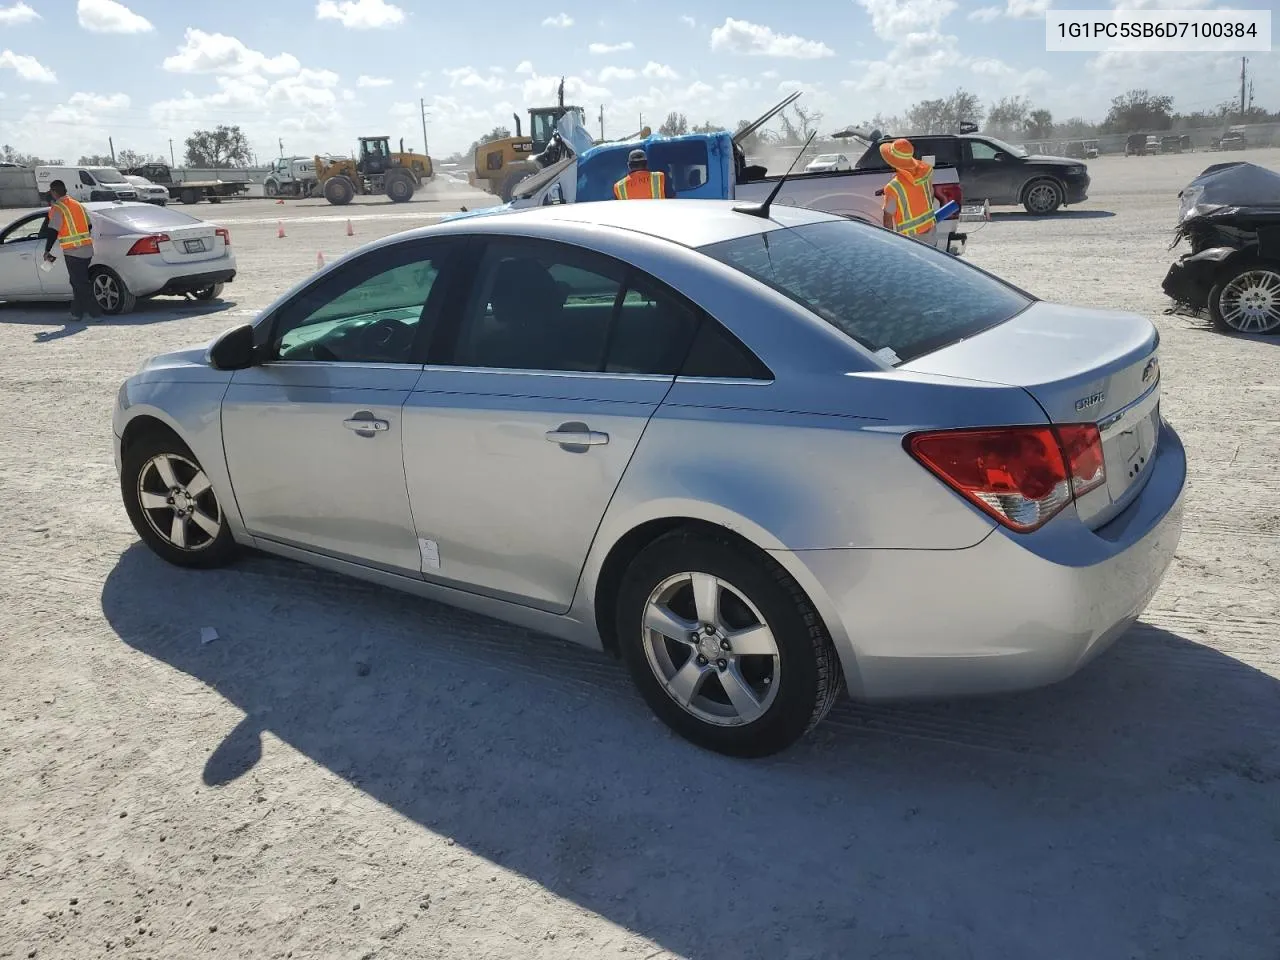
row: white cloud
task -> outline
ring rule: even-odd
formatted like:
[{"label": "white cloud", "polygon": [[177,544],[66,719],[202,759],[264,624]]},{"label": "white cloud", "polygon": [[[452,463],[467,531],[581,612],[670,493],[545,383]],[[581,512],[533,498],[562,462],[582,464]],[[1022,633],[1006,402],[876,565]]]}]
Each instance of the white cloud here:
[{"label": "white cloud", "polygon": [[7,7],[0,7],[0,24],[9,26],[13,26],[41,19],[40,15],[32,8],[20,0],[15,5]]},{"label": "white cloud", "polygon": [[570,27],[574,24],[573,18],[562,12],[555,16],[545,18],[542,22],[542,26],[564,29]]},{"label": "white cloud", "polygon": [[376,29],[390,27],[403,23],[406,18],[404,10],[383,0],[318,0],[315,10],[317,20],[334,20],[340,22],[343,27],[350,29]]},{"label": "white cloud", "polygon": [[[557,88],[560,82],[560,76],[545,77],[535,74],[523,83],[522,102],[533,106],[554,104],[556,100]],[[583,76],[571,75],[564,78],[566,102],[582,105],[586,102],[599,102],[609,97],[612,92],[607,88],[591,84]]]},{"label": "white cloud", "polygon": [[777,70],[766,70],[760,75],[766,79],[776,79],[780,76]]},{"label": "white cloud", "polygon": [[55,73],[33,57],[14,53],[10,50],[6,49],[0,52],[0,69],[11,69],[15,71],[20,80],[32,82],[55,83],[57,79]]},{"label": "white cloud", "polygon": [[598,80],[602,83],[606,83],[616,80],[634,80],[638,75],[636,70],[629,68],[609,66],[601,70],[598,76]]},{"label": "white cloud", "polygon": [[617,44],[609,44],[597,42],[591,43],[588,48],[589,52],[594,55],[603,55],[618,52],[628,51],[634,49],[634,43],[630,41],[624,41]]},{"label": "white cloud", "polygon": [[527,60],[523,60],[517,66],[514,72],[519,75],[531,75],[535,72],[532,63]]},{"label": "white cloud", "polygon": [[1031,19],[1044,17],[1047,10],[1051,4],[1050,0],[1008,0],[1006,10],[1007,16],[1017,19]]},{"label": "white cloud", "polygon": [[376,77],[362,75],[357,78],[357,87],[362,88],[380,88],[392,85],[394,81],[390,78]]},{"label": "white cloud", "polygon": [[1001,17],[1004,12],[1004,8],[993,6],[988,7],[984,7],[973,10],[968,15],[968,20],[983,22],[991,22]]},{"label": "white cloud", "polygon": [[154,31],[153,25],[146,19],[115,0],[78,0],[77,11],[79,25],[92,32],[120,34],[133,34]]},{"label": "white cloud", "polygon": [[643,75],[647,78],[656,79],[679,80],[679,74],[670,66],[653,61],[649,61],[643,69]]},{"label": "white cloud", "polygon": [[216,33],[210,34],[196,28],[186,28],[184,42],[178,52],[163,61],[163,68],[169,72],[187,74],[208,74],[240,76],[256,73],[272,75],[285,75],[297,73],[302,67],[298,59],[287,52],[271,57],[250,48],[236,38]]},{"label": "white cloud", "polygon": [[723,24],[712,31],[710,45],[713,51],[739,54],[806,59],[818,59],[833,56],[835,52],[822,42],[808,40],[798,36],[778,34],[769,27],[727,17]]},{"label": "white cloud", "polygon": [[1146,9],[1167,10],[1190,9],[1201,9],[1214,6],[1215,0],[1114,0],[1113,6],[1118,9]]},{"label": "white cloud", "polygon": [[898,40],[914,33],[939,31],[942,23],[956,8],[955,0],[858,0],[859,4],[865,9],[872,22],[873,29],[878,36],[886,40]]},{"label": "white cloud", "polygon": [[696,28],[697,22],[694,17],[687,15],[681,15],[680,20],[685,24],[691,28]]},{"label": "white cloud", "polygon": [[450,78],[450,87],[466,87],[477,88],[489,92],[496,92],[502,89],[505,85],[502,79],[497,77],[484,77],[468,65],[467,67],[443,70],[442,73]]}]

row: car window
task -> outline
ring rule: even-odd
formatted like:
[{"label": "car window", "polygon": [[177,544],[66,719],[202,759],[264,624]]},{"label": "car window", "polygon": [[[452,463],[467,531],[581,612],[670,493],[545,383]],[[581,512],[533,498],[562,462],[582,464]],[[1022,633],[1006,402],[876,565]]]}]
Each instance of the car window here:
[{"label": "car window", "polygon": [[286,304],[274,318],[269,355],[279,360],[372,363],[413,363],[416,343],[431,332],[423,327],[424,316],[430,318],[429,300],[443,272],[449,250],[441,245],[404,244],[371,252],[330,273]]},{"label": "car window", "polygon": [[24,221],[20,221],[11,227],[7,233],[0,239],[0,243],[15,243],[38,239],[46,218],[45,214],[39,214]]},{"label": "car window", "polygon": [[124,206],[97,211],[94,215],[111,220],[127,228],[141,232],[154,232],[169,228],[189,227],[204,222],[196,218],[166,207],[139,204],[135,206]]},{"label": "car window", "polygon": [[754,234],[702,247],[701,251],[783,293],[873,352],[890,350],[889,362],[906,362],[1005,321],[1032,303],[1026,295],[950,255],[877,227],[846,219]]},{"label": "car window", "polygon": [[972,157],[975,161],[982,161],[995,160],[996,156],[1000,151],[994,146],[983,141],[972,140],[969,141]]},{"label": "car window", "polygon": [[79,179],[81,184],[86,185],[96,185],[95,179],[86,171],[82,170],[79,173]]},{"label": "car window", "polygon": [[615,260],[559,243],[497,239],[488,245],[477,272],[475,285],[464,314],[451,363],[461,366],[575,372],[602,372],[674,375],[682,362],[697,325],[697,310],[657,283]]}]

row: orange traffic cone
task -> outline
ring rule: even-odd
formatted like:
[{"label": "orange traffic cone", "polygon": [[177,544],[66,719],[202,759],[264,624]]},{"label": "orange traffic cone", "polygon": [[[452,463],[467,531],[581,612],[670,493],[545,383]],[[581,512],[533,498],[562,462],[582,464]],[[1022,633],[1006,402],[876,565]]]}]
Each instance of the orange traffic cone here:
[{"label": "orange traffic cone", "polygon": [[353,231],[352,224],[350,219],[348,219],[346,225],[346,235],[349,237],[354,236]]},{"label": "orange traffic cone", "polygon": [[285,201],[282,199],[278,199],[276,202],[277,205],[284,205]]},{"label": "orange traffic cone", "polygon": [[325,264],[322,252],[318,252],[317,257],[316,269],[322,268]]},{"label": "orange traffic cone", "polygon": [[285,238],[285,231],[283,226],[282,221],[278,221],[278,225],[277,238]]}]

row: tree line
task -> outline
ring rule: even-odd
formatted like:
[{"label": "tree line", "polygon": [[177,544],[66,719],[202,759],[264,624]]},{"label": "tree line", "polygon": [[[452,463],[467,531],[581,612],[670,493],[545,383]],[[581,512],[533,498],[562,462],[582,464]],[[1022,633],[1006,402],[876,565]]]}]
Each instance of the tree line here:
[{"label": "tree line", "polygon": [[[254,157],[248,139],[238,125],[219,125],[212,130],[196,130],[185,140],[183,162],[189,168],[225,169],[252,165]],[[117,151],[114,158],[108,154],[83,154],[74,163],[78,166],[111,166],[123,169],[130,169],[149,163],[164,163],[167,159],[160,155],[125,148]],[[0,161],[27,167],[65,164],[62,158],[46,159],[34,154],[24,153],[10,145],[0,145]]]}]

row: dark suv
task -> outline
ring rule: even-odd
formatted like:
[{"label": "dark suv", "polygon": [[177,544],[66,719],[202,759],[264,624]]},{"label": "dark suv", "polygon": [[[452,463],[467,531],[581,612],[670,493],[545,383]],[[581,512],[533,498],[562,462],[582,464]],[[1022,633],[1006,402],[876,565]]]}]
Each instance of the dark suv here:
[{"label": "dark suv", "polygon": [[[953,164],[958,170],[965,203],[988,201],[994,205],[1023,205],[1030,214],[1051,215],[1061,207],[1082,202],[1087,199],[1090,180],[1086,164],[1073,158],[1032,155],[1020,148],[984,134],[909,136],[917,157],[933,157],[936,164]],[[866,151],[854,167],[860,170],[877,169],[892,173],[879,154],[879,144],[895,138],[883,138]]]}]

